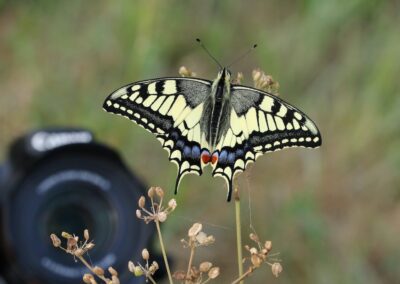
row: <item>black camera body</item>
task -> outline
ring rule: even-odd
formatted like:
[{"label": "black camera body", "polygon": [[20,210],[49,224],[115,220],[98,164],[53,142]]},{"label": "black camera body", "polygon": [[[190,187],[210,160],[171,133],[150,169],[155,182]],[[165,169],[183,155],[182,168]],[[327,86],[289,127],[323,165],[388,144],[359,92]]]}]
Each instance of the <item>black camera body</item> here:
[{"label": "black camera body", "polygon": [[0,214],[0,275],[8,284],[21,283],[58,283],[62,284],[81,283],[82,275],[88,270],[82,265],[74,261],[71,256],[52,246],[49,235],[53,233],[60,235],[62,231],[82,235],[84,229],[88,229],[96,245],[87,257],[93,264],[105,267],[113,266],[119,271],[121,283],[143,283],[143,279],[135,277],[127,271],[127,261],[139,259],[142,248],[150,246],[154,232],[151,226],[147,226],[135,217],[136,203],[140,196],[144,194],[145,187],[127,168],[117,153],[109,147],[96,141],[91,133],[85,129],[48,129],[36,131],[19,138],[11,145],[8,158],[0,168],[0,193],[1,197]]}]

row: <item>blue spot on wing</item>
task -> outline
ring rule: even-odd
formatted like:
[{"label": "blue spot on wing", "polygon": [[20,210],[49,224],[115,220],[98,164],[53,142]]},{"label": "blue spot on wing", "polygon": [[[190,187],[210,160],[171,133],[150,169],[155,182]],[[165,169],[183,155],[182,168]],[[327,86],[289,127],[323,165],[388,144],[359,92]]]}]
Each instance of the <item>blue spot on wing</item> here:
[{"label": "blue spot on wing", "polygon": [[228,164],[232,164],[232,166],[235,162],[235,153],[231,152],[232,153],[229,153],[227,158],[228,162]]},{"label": "blue spot on wing", "polygon": [[196,145],[192,147],[192,152],[191,154],[193,159],[201,158],[200,157],[201,153],[200,152],[200,147]]}]

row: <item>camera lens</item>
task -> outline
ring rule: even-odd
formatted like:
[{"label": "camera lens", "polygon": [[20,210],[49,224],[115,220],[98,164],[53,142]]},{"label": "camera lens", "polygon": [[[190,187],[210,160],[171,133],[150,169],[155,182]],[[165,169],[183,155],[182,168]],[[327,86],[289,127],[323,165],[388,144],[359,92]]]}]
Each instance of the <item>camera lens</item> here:
[{"label": "camera lens", "polygon": [[60,235],[62,231],[82,235],[84,229],[88,229],[96,245],[87,257],[95,265],[106,267],[112,266],[119,271],[121,283],[141,283],[142,279],[133,277],[127,270],[127,261],[139,258],[141,250],[148,245],[154,230],[135,219],[136,202],[145,189],[117,158],[94,151],[82,150],[60,151],[49,155],[31,168],[9,194],[4,205],[4,219],[3,230],[16,267],[18,267],[18,274],[23,275],[25,281],[35,281],[39,283],[79,283],[87,269],[79,263],[75,262],[72,256],[52,247],[49,236],[52,232]]}]

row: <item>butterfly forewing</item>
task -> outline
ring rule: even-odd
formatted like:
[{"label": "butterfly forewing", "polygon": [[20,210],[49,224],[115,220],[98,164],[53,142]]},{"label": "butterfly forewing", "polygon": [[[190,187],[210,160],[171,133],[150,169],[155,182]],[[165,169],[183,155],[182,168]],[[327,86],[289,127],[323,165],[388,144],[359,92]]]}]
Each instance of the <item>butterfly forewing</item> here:
[{"label": "butterfly forewing", "polygon": [[202,173],[200,160],[201,150],[206,144],[202,139],[200,128],[200,123],[204,102],[208,97],[210,93],[211,85],[209,81],[190,78],[162,78],[137,82],[125,86],[117,90],[108,96],[103,105],[104,109],[109,112],[124,116],[140,125],[150,132],[154,133],[163,146],[168,151],[170,160],[178,165],[178,173],[175,190],[177,191],[180,181],[185,174],[192,173],[199,175]]}]

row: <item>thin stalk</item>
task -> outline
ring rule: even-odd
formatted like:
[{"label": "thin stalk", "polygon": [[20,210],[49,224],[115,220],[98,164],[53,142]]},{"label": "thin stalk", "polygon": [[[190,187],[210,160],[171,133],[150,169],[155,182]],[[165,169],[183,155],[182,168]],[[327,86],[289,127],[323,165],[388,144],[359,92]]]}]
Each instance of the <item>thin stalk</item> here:
[{"label": "thin stalk", "polygon": [[149,274],[148,279],[152,282],[150,283],[157,284],[153,278],[152,278]]},{"label": "thin stalk", "polygon": [[[241,224],[240,205],[240,201],[238,189],[236,188],[234,192],[235,206],[235,210],[236,230],[237,250],[237,257],[238,265],[239,279],[242,277],[243,273],[243,267],[242,258],[243,260],[242,251],[242,247],[241,228]],[[243,282],[245,281],[240,281],[241,284],[245,283]]]},{"label": "thin stalk", "polygon": [[194,259],[195,247],[193,246],[192,245],[191,250],[188,266],[186,277],[188,279],[189,279],[191,267],[192,267],[193,257]]},{"label": "thin stalk", "polygon": [[158,220],[155,220],[156,225],[159,239],[162,252],[164,261],[166,267],[169,280],[169,283],[172,284],[173,284],[173,282],[171,272],[169,266],[168,260],[167,258],[165,249],[160,227],[159,222]]},{"label": "thin stalk", "polygon": [[253,272],[254,268],[250,267],[246,272],[237,279],[230,284],[233,284],[242,283],[244,278],[245,278],[250,274]]},{"label": "thin stalk", "polygon": [[106,283],[110,280],[105,277],[101,275],[96,274],[93,269],[93,267],[83,258],[85,257],[79,256],[76,257],[91,271],[91,272],[102,280]]}]

